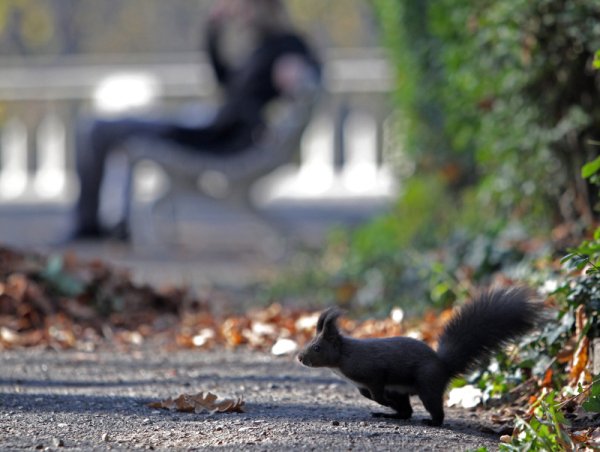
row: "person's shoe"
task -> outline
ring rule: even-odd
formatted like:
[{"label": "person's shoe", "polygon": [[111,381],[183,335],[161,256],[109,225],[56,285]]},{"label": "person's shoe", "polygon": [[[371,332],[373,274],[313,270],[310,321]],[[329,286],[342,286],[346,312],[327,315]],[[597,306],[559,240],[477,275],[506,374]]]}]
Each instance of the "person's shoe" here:
[{"label": "person's shoe", "polygon": [[128,223],[124,221],[121,221],[108,231],[108,237],[111,239],[122,242],[129,242],[130,238],[130,232],[129,228]]},{"label": "person's shoe", "polygon": [[85,227],[80,226],[73,229],[63,237],[56,241],[53,245],[66,245],[70,244],[74,242],[84,242],[97,241],[105,239],[109,236],[108,232],[104,229],[99,226]]},{"label": "person's shoe", "polygon": [[122,242],[128,242],[130,239],[130,234],[128,225],[125,221],[121,221],[111,228],[105,228],[100,226],[84,227],[76,227],[65,236],[53,243],[53,245],[59,246],[68,245],[77,242],[91,242],[107,240]]}]

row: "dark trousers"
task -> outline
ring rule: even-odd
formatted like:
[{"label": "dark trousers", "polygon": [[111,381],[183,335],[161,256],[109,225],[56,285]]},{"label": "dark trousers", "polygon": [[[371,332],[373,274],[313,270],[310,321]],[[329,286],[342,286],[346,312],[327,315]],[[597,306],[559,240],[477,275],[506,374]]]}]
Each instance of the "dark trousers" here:
[{"label": "dark trousers", "polygon": [[[76,141],[76,169],[80,183],[80,194],[75,207],[75,227],[77,232],[93,234],[100,230],[99,211],[101,185],[104,177],[106,162],[110,154],[131,138],[146,138],[170,141],[176,143],[193,152],[226,155],[236,153],[248,147],[257,137],[262,125],[259,121],[259,116],[255,115],[251,121],[243,121],[233,114],[228,114],[230,110],[221,110],[213,119],[203,124],[191,124],[175,120],[157,120],[129,117],[114,119],[98,119],[81,123],[78,127]],[[128,218],[123,218],[125,223]]]},{"label": "dark trousers", "polygon": [[100,119],[84,122],[79,125],[76,138],[76,169],[80,184],[80,193],[75,208],[75,227],[77,231],[85,233],[94,233],[100,229],[99,212],[101,184],[104,177],[108,156],[127,140],[133,137],[144,137],[162,139],[168,136],[171,126],[163,122],[134,118],[123,118],[119,119]]}]

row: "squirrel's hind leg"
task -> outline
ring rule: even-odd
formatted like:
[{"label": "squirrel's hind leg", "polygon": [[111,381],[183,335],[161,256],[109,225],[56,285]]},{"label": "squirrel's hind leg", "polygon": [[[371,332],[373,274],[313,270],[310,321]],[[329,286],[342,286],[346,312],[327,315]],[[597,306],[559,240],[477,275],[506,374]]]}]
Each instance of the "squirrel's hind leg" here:
[{"label": "squirrel's hind leg", "polygon": [[386,405],[393,409],[396,413],[372,413],[373,417],[381,418],[385,418],[406,420],[411,418],[413,411],[410,402],[409,394],[395,392],[385,391]]},{"label": "squirrel's hind leg", "polygon": [[425,408],[431,416],[431,421],[427,421],[426,423],[433,426],[441,426],[444,420],[443,399],[443,392],[436,391],[434,388],[427,388],[427,389],[419,392],[419,396]]},{"label": "squirrel's hind leg", "polygon": [[399,419],[410,419],[413,413],[413,410],[410,403],[410,397],[408,393],[402,393],[390,391],[385,391],[385,397],[389,403],[387,405],[396,411]]}]

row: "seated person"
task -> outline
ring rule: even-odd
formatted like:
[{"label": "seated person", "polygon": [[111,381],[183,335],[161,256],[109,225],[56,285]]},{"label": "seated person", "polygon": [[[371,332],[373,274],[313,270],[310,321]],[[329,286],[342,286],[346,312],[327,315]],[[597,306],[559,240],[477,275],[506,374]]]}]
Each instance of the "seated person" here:
[{"label": "seated person", "polygon": [[[146,137],[170,141],[189,148],[190,152],[218,154],[225,156],[248,149],[260,136],[264,128],[264,111],[266,105],[294,87],[308,73],[319,80],[321,72],[320,62],[305,41],[292,27],[282,0],[220,0],[212,11],[207,28],[207,48],[209,57],[220,86],[224,93],[224,101],[211,121],[201,126],[193,126],[181,121],[161,121],[130,117],[114,119],[97,119],[78,130],[76,145],[76,168],[80,183],[80,194],[75,207],[73,230],[69,239],[92,239],[110,236],[126,240],[128,236],[127,219],[123,219],[115,230],[107,231],[100,225],[99,216],[100,190],[108,155],[127,140],[134,137]],[[221,48],[223,31],[227,21],[237,20],[245,26],[249,27],[256,37],[256,45],[245,62],[236,68],[230,67],[223,57]]]}]

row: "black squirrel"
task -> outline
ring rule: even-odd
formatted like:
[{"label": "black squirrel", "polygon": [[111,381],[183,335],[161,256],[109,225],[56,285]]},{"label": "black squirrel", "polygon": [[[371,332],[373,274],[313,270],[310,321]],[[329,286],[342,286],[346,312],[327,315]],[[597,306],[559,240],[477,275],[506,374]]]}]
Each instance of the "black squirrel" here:
[{"label": "black squirrel", "polygon": [[409,399],[410,394],[417,394],[431,417],[430,425],[439,426],[444,421],[443,398],[446,387],[452,378],[470,369],[509,342],[526,333],[533,328],[541,317],[541,304],[535,298],[531,290],[522,287],[485,291],[458,310],[446,325],[440,337],[437,352],[421,341],[407,337],[395,337],[375,339],[357,339],[345,336],[339,332],[336,321],[342,312],[336,308],[329,308],[320,315],[317,324],[317,335],[298,355],[299,362],[308,367],[327,367],[348,380],[358,388],[360,394],[382,405],[394,409],[395,414],[374,413],[374,416],[409,419],[413,412]]}]

